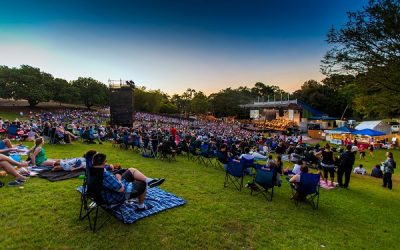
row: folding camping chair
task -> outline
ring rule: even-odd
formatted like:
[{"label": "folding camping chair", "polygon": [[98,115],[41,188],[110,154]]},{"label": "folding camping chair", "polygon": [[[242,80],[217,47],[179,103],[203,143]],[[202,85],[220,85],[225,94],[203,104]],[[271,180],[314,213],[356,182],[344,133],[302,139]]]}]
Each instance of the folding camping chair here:
[{"label": "folding camping chair", "polygon": [[[88,174],[86,189],[86,195],[87,201],[89,200],[93,201],[87,208],[86,216],[88,219],[90,229],[94,232],[96,232],[96,229],[99,229],[111,218],[111,209],[119,208],[122,219],[125,224],[124,215],[122,211],[121,207],[125,202],[125,200],[121,201],[120,203],[110,204],[104,201],[101,194],[103,179],[104,168],[93,168],[93,167],[89,169]],[[102,222],[98,228],[97,227],[97,223],[99,211],[99,208],[102,208],[108,215],[106,219]],[[93,220],[93,226],[91,219],[91,213],[95,211],[95,214]]]},{"label": "folding camping chair", "polygon": [[12,124],[8,126],[7,131],[7,138],[11,139],[15,139],[18,135],[17,133],[18,127],[17,125]]},{"label": "folding camping chair", "polygon": [[214,158],[211,152],[211,148],[209,144],[207,143],[203,143],[200,147],[200,153],[199,157],[200,157],[199,161],[205,165],[208,166],[214,166],[212,159]]},{"label": "folding camping chair", "polygon": [[241,163],[245,172],[246,173],[251,175],[252,174],[251,171],[253,167],[254,169],[254,159],[250,159],[242,158],[241,160],[240,158],[240,163]]},{"label": "folding camping chair", "polygon": [[274,189],[274,180],[273,182],[274,172],[272,171],[267,171],[260,168],[256,168],[256,173],[253,179],[253,182],[251,186],[251,195],[253,195],[253,191],[263,195],[268,201],[272,201]]},{"label": "folding camping chair", "polygon": [[245,174],[246,168],[242,167],[244,166],[241,162],[231,161],[232,162],[228,162],[226,170],[224,185],[224,187],[227,187],[230,181],[234,186],[240,192],[243,187],[243,181]]},{"label": "folding camping chair", "polygon": [[157,158],[158,154],[158,150],[159,142],[157,139],[151,139],[150,142],[150,151],[151,149],[150,153],[152,157]]},{"label": "folding camping chair", "polygon": [[175,162],[176,160],[175,155],[175,151],[171,149],[170,145],[168,141],[164,141],[161,146],[160,151],[160,155],[159,153],[160,160],[166,160],[170,162],[174,160]]},{"label": "folding camping chair", "polygon": [[309,203],[312,207],[314,209],[318,209],[319,201],[320,178],[320,174],[301,173],[300,180],[300,181],[296,186],[292,185],[291,184],[292,190],[292,198],[295,202],[296,207],[298,205],[300,201],[304,201]]},{"label": "folding camping chair", "polygon": [[189,160],[198,161],[199,159],[199,153],[196,146],[194,142],[191,142],[189,146],[188,159]]}]

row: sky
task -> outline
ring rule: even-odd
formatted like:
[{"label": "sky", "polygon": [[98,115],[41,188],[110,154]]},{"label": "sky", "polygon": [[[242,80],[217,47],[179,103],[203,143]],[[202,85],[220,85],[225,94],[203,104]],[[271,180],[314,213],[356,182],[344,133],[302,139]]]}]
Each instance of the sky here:
[{"label": "sky", "polygon": [[0,65],[15,67],[26,64],[36,67],[57,77],[72,81],[81,76],[94,78],[104,83],[111,79],[133,80],[136,84],[151,89],[160,89],[168,94],[181,93],[190,87],[211,94],[227,87],[252,86],[257,82],[278,86],[287,91],[292,92],[299,88],[305,81],[312,79],[319,81],[325,78],[320,72],[320,60],[330,47],[326,42],[326,34],[329,28],[344,25],[347,20],[346,12],[360,10],[368,0],[223,0],[161,0],[123,1],[119,0],[105,1],[101,0],[93,1],[58,0],[42,1],[19,0],[19,1],[0,1]]}]

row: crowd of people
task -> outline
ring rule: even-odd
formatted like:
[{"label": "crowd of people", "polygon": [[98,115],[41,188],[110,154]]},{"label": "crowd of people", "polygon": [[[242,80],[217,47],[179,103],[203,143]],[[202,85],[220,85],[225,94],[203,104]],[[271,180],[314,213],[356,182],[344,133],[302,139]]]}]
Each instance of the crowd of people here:
[{"label": "crowd of people", "polygon": [[[302,166],[319,169],[324,180],[327,185],[330,178],[330,185],[334,185],[335,174],[337,171],[337,181],[339,186],[348,188],[355,159],[356,152],[360,152],[360,157],[365,157],[365,152],[352,143],[347,143],[346,149],[332,148],[328,143],[323,149],[319,145],[313,146],[305,144],[301,135],[297,134],[288,135],[281,133],[263,133],[244,129],[239,122],[231,121],[199,119],[200,120],[136,112],[133,125],[131,128],[106,125],[104,121],[110,116],[106,114],[92,111],[66,110],[55,112],[29,113],[27,120],[23,121],[16,120],[11,122],[0,119],[0,127],[7,132],[8,126],[16,126],[18,131],[23,131],[23,133],[17,133],[16,137],[22,140],[27,139],[35,141],[35,146],[29,151],[30,156],[30,164],[34,166],[49,166],[62,170],[70,170],[81,169],[82,161],[76,161],[67,164],[58,159],[47,159],[43,146],[44,141],[66,143],[80,138],[87,143],[101,143],[107,140],[125,147],[139,148],[150,153],[154,156],[158,153],[177,154],[184,152],[215,157],[225,165],[231,160],[239,160],[243,157],[267,160],[267,168],[271,168],[279,174],[291,174],[296,175],[301,173]],[[381,174],[374,170],[373,176],[383,176],[385,187],[392,188],[391,174],[394,172],[395,162],[388,157],[386,161],[378,166]],[[17,149],[8,141],[0,141],[0,153],[6,154],[10,151]],[[283,169],[282,159],[294,163],[293,169]],[[280,158],[272,159],[271,153],[275,153]],[[16,181],[20,181],[24,178],[16,176]],[[372,156],[374,149],[369,149]],[[363,171],[353,170],[358,174]],[[53,134],[48,132],[53,130]]]}]

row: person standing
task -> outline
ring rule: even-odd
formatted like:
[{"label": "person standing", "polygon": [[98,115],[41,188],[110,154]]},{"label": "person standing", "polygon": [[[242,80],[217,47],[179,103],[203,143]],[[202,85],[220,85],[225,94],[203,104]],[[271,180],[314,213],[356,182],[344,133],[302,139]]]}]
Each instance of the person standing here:
[{"label": "person standing", "polygon": [[363,144],[361,144],[358,146],[360,155],[360,160],[361,160],[365,159],[365,154],[366,156],[365,149],[365,145]]},{"label": "person standing", "polygon": [[393,155],[390,151],[386,153],[386,155],[387,159],[383,163],[383,173],[384,171],[383,178],[383,187],[387,188],[391,190],[392,190],[392,175],[394,172],[395,167],[396,169],[396,164],[394,160],[393,159]]},{"label": "person standing", "polygon": [[[341,154],[340,158],[340,162],[337,173],[337,178],[339,187],[348,188],[350,180],[350,178],[352,170],[355,160],[355,156],[353,152],[351,151],[352,147],[351,145],[347,145],[346,147],[346,151]],[[343,183],[343,173],[345,176],[345,180],[343,185]]]},{"label": "person standing", "polygon": [[369,147],[369,154],[373,159],[374,157],[374,145],[372,142]]},{"label": "person standing", "polygon": [[323,169],[323,176],[326,184],[328,185],[328,172],[331,180],[331,186],[334,186],[334,178],[335,164],[334,166],[335,161],[333,153],[333,151],[331,151],[331,147],[330,147],[329,143],[327,143],[324,150],[316,154],[316,156],[322,155],[321,165]]}]

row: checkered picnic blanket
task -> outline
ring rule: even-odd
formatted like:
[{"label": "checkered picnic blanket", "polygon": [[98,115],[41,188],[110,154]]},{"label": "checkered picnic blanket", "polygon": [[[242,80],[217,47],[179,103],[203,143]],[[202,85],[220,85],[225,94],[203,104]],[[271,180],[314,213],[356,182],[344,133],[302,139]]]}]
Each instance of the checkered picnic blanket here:
[{"label": "checkered picnic blanket", "polygon": [[[141,219],[158,213],[165,210],[180,206],[186,204],[185,200],[161,189],[157,187],[153,188],[148,188],[147,191],[145,202],[146,205],[152,205],[152,208],[144,211],[138,212],[135,211],[137,207],[137,202],[126,202],[120,207],[115,207],[111,209],[113,215],[117,218],[123,222],[127,224],[131,224]],[[77,189],[80,193],[82,190],[82,186]]]}]

